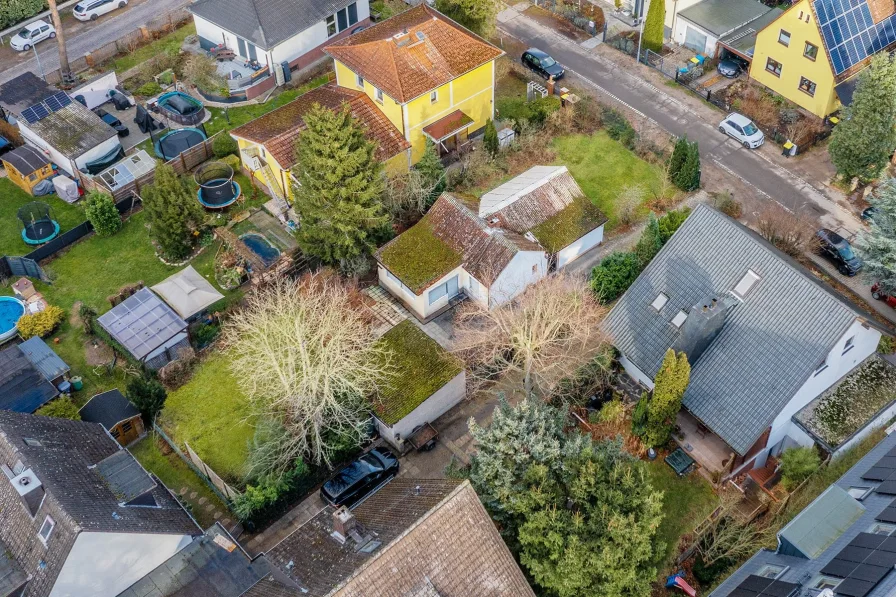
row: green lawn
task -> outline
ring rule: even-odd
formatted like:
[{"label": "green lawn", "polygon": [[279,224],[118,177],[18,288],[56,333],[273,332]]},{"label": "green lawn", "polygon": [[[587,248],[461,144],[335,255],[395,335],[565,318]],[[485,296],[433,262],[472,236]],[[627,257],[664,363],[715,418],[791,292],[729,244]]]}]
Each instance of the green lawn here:
[{"label": "green lawn", "polygon": [[252,414],[247,398],[237,388],[237,381],[230,368],[230,362],[226,354],[218,352],[212,355],[199,366],[189,382],[169,395],[159,422],[177,443],[188,442],[195,452],[213,469],[230,483],[239,486],[243,477],[250,442],[253,438],[256,417]]},{"label": "green lawn", "polygon": [[32,197],[6,178],[0,178],[0,256],[4,255],[19,256],[26,254],[35,248],[23,242],[21,235],[21,225],[16,216],[17,210],[22,206],[33,201],[42,201],[51,207],[53,214],[60,226],[60,231],[64,232],[83,222],[86,218],[83,210],[80,206],[67,204],[55,195],[50,195],[36,198]]},{"label": "green lawn", "polygon": [[655,564],[662,569],[676,551],[680,537],[690,532],[718,505],[718,499],[708,481],[697,472],[684,477],[678,477],[671,468],[661,459],[647,462],[651,483],[655,489],[664,492],[663,508],[664,518],[658,530],[658,538],[665,544],[665,551],[656,554]]},{"label": "green lawn", "polygon": [[[610,219],[606,228],[611,229],[618,224],[615,201],[619,194],[626,185],[640,184],[645,190],[645,204],[650,198],[650,190],[657,187],[661,174],[656,167],[646,162],[602,131],[590,136],[574,135],[555,138],[553,144],[557,154],[556,164],[566,165],[585,193],[604,213]],[[649,210],[646,205],[642,205],[640,215],[645,216]]]},{"label": "green lawn", "polygon": [[119,74],[160,54],[166,53],[177,55],[186,37],[196,33],[195,23],[191,20],[188,24],[130,53],[117,57],[104,65],[110,70],[114,70]]},{"label": "green lawn", "polygon": [[[221,512],[224,517],[235,519],[227,507],[210,487],[175,453],[164,455],[159,448],[156,437],[151,433],[146,437],[128,448],[131,453],[148,471],[154,474],[189,507],[190,512],[204,530],[215,524],[214,512]],[[213,506],[210,512],[205,506],[208,502]],[[203,504],[198,503],[203,497],[207,501]],[[185,487],[187,492],[181,493]],[[191,497],[195,491],[196,497]]]}]

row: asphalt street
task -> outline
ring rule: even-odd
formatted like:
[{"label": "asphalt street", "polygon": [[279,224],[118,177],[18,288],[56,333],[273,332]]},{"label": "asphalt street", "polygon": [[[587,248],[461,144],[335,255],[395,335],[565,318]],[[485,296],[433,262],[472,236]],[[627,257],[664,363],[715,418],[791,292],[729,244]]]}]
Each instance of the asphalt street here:
[{"label": "asphalt street", "polygon": [[[66,37],[66,44],[70,61],[107,44],[115,41],[150,21],[189,4],[189,0],[149,0],[118,14],[112,13],[91,24],[91,27],[71,37]],[[0,84],[26,72],[32,72],[39,75],[38,63],[31,50],[29,59],[8,66],[4,65],[0,66]],[[58,49],[56,40],[47,40],[37,45],[41,66],[46,73],[59,68]]]}]

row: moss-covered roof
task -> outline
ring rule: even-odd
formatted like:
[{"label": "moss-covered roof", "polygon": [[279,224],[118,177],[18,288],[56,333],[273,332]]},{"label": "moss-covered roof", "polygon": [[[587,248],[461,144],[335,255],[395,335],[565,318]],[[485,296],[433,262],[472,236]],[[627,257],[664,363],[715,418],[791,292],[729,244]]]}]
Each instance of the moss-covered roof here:
[{"label": "moss-covered roof", "polygon": [[379,255],[380,262],[416,294],[431,282],[441,277],[460,265],[463,256],[434,234],[428,221],[424,219],[396,238],[384,248]]},{"label": "moss-covered roof", "polygon": [[532,228],[531,232],[545,249],[552,253],[559,251],[578,239],[606,222],[607,218],[587,196],[579,196],[571,204],[544,222]]},{"label": "moss-covered roof", "polygon": [[378,341],[386,346],[390,354],[389,362],[392,370],[389,381],[380,388],[378,394],[372,401],[377,417],[388,425],[396,424],[461,372],[463,368],[461,361],[444,349],[409,320],[405,320],[383,335]]}]

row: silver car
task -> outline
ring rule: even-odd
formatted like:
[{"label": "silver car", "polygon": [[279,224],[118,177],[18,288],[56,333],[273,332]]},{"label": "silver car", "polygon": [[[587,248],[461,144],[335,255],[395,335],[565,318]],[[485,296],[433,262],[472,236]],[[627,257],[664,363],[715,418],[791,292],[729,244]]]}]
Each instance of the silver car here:
[{"label": "silver car", "polygon": [[750,119],[743,115],[736,113],[731,113],[720,123],[719,128],[720,132],[725,133],[739,142],[746,148],[753,149],[760,147],[764,142],[764,134]]}]

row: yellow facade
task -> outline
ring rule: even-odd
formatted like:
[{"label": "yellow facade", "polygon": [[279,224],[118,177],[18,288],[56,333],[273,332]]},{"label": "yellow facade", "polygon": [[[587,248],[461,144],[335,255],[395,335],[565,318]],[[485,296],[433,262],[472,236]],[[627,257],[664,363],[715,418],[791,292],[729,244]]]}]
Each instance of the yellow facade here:
[{"label": "yellow facade", "polygon": [[809,0],[800,0],[757,35],[753,59],[750,70],[751,77],[768,88],[819,117],[825,117],[841,107],[835,91],[835,79]]},{"label": "yellow facade", "polygon": [[3,162],[8,179],[30,195],[34,195],[33,188],[44,180],[54,176],[52,165],[49,163],[27,176],[22,175],[9,163]]},{"label": "yellow facade", "polygon": [[[423,128],[457,110],[461,110],[474,120],[467,131],[471,133],[485,126],[486,122],[494,116],[494,61],[490,61],[436,89],[427,92],[402,104],[382,92],[382,102],[377,98],[377,89],[367,81],[363,81],[363,89],[383,113],[402,133],[411,144],[411,164],[416,163],[422,157],[426,143]],[[358,75],[338,60],[334,60],[338,85],[350,89],[360,89]],[[431,96],[434,90],[437,96]]]}]

